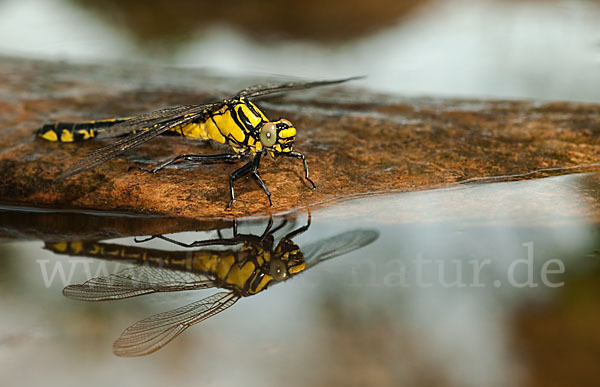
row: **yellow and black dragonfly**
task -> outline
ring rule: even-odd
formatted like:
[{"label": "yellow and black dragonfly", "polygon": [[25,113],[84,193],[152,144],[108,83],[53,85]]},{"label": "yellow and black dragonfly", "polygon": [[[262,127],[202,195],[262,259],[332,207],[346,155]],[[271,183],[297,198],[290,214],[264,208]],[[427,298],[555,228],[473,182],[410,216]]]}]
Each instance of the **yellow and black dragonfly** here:
[{"label": "yellow and black dragonfly", "polygon": [[260,161],[264,153],[274,158],[281,156],[296,158],[303,162],[305,180],[315,189],[317,185],[310,179],[307,163],[304,155],[294,150],[296,129],[292,123],[286,119],[270,120],[251,99],[262,97],[270,94],[342,83],[359,77],[342,79],[308,82],[294,82],[248,87],[230,98],[219,102],[195,105],[186,105],[164,109],[132,117],[74,123],[60,122],[47,124],[38,130],[38,136],[49,141],[68,142],[124,136],[111,144],[94,151],[68,168],[60,175],[59,179],[68,177],[101,164],[132,148],[142,144],[163,133],[173,133],[193,139],[210,140],[229,145],[233,152],[211,155],[183,154],[153,168],[129,167],[150,173],[155,173],[172,164],[183,160],[200,163],[235,162],[244,159],[249,159],[245,164],[231,174],[229,178],[230,200],[226,208],[230,208],[236,199],[233,182],[242,177],[251,175],[266,194],[272,206],[271,195],[259,174]]},{"label": "yellow and black dragonfly", "polygon": [[180,308],[149,317],[128,327],[113,344],[114,353],[120,356],[142,356],[160,349],[189,327],[221,312],[228,308],[241,298],[253,295],[265,290],[274,284],[284,281],[324,261],[350,252],[372,243],[379,235],[377,231],[367,229],[351,230],[305,246],[301,248],[292,241],[294,237],[306,231],[310,225],[310,216],[307,224],[289,232],[275,244],[275,233],[284,229],[289,223],[285,220],[275,227],[271,219],[262,235],[240,234],[234,224],[232,237],[226,238],[219,232],[218,238],[198,241],[186,244],[164,236],[154,236],[140,242],[158,238],[192,250],[180,251],[169,251],[93,241],[83,242],[46,242],[45,248],[62,255],[83,256],[129,262],[135,265],[108,276],[93,278],[80,285],[68,285],[62,292],[69,298],[88,301],[118,300],[153,293],[203,289],[215,287],[225,290]]}]

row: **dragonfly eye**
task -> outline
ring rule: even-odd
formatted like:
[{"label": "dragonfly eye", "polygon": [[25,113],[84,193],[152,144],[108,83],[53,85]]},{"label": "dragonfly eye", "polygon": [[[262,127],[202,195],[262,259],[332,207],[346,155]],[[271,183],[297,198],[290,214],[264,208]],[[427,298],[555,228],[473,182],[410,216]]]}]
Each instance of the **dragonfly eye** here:
[{"label": "dragonfly eye", "polygon": [[287,279],[288,275],[287,270],[287,268],[283,261],[282,261],[278,259],[273,259],[270,264],[270,274],[275,280],[279,282]]},{"label": "dragonfly eye", "polygon": [[261,130],[260,135],[260,140],[264,147],[272,147],[276,143],[277,137],[277,131],[276,126],[273,122],[269,122],[264,124]]}]

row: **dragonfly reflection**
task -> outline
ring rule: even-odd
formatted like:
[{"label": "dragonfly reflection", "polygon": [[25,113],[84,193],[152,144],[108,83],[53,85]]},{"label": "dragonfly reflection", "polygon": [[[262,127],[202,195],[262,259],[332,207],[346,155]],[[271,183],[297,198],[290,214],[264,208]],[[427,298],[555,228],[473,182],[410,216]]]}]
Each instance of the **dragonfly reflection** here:
[{"label": "dragonfly reflection", "polygon": [[262,235],[240,234],[234,222],[233,237],[225,238],[219,231],[218,238],[202,240],[187,244],[161,235],[151,237],[139,242],[144,242],[151,239],[161,239],[192,250],[180,251],[171,251],[99,242],[98,241],[46,243],[46,248],[60,254],[126,261],[136,265],[107,276],[93,278],[82,284],[66,286],[63,291],[64,295],[70,298],[89,301],[117,300],[152,293],[204,289],[213,287],[225,290],[174,310],[160,313],[140,321],[127,328],[113,344],[114,353],[120,356],[139,356],[149,354],[163,347],[189,327],[221,312],[230,307],[242,297],[250,296],[265,290],[274,284],[284,281],[324,261],[354,251],[377,240],[378,232],[374,230],[351,230],[305,246],[301,249],[291,240],[310,228],[310,215],[307,224],[289,232],[275,244],[275,233],[289,226],[287,219],[274,228],[272,218]]}]

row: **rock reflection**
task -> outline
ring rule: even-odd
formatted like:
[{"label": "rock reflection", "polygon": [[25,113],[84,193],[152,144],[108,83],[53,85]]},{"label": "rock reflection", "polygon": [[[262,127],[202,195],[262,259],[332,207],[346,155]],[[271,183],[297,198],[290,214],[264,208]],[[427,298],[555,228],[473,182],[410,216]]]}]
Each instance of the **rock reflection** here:
[{"label": "rock reflection", "polygon": [[[354,251],[375,241],[380,233],[371,229],[358,229],[347,231],[300,248],[292,239],[308,230],[310,226],[310,213],[306,224],[295,229],[295,223],[285,218],[275,222],[270,218],[263,233],[259,235],[239,233],[235,221],[232,228],[232,237],[224,237],[220,229],[217,238],[200,240],[187,244],[162,235],[153,236],[136,242],[143,243],[153,239],[159,239],[187,250],[163,250],[95,241],[46,242],[45,248],[57,254],[73,256],[85,256],[114,261],[123,261],[134,265],[113,274],[91,279],[82,284],[65,286],[63,293],[69,298],[88,301],[118,300],[153,293],[218,288],[225,290],[185,306],[149,317],[128,327],[114,343],[113,348],[116,355],[129,357],[147,355],[163,347],[189,327],[224,311],[240,299],[263,291],[275,284],[286,280],[326,260]],[[283,235],[277,243],[277,235]]]}]

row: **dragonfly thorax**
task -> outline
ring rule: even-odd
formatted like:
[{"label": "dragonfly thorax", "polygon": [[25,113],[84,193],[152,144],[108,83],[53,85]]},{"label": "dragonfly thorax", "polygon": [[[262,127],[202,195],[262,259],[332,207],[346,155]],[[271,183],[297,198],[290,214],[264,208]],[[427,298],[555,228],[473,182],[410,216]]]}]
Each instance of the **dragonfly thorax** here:
[{"label": "dragonfly thorax", "polygon": [[[239,135],[232,137],[231,145],[239,152],[256,153],[262,151],[266,151],[273,157],[293,151],[293,147],[296,133],[296,129],[291,122],[285,119],[279,119],[271,122],[256,104],[245,98],[241,98],[229,102],[229,109]],[[239,137],[242,141],[237,140]]]}]

